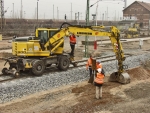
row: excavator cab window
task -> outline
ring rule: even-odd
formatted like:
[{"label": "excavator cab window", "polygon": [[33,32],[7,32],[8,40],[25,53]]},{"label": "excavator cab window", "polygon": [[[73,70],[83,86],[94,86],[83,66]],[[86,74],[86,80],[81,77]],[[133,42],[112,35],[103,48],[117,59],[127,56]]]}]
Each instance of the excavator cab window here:
[{"label": "excavator cab window", "polygon": [[49,33],[49,37],[51,37],[58,31],[56,30],[50,30]]},{"label": "excavator cab window", "polygon": [[44,44],[47,42],[48,38],[48,30],[38,30],[38,37],[40,41],[40,45],[42,49],[43,51],[44,49]]},{"label": "excavator cab window", "polygon": [[45,44],[47,42],[48,38],[48,31],[46,30],[39,30],[38,32],[38,36],[40,40],[41,43]]}]

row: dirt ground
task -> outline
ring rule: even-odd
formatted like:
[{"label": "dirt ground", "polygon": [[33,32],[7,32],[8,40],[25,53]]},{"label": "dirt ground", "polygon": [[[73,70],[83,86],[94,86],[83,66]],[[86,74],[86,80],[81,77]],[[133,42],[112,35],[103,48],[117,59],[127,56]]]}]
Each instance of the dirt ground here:
[{"label": "dirt ground", "polygon": [[[130,75],[131,79],[131,83],[129,84],[124,85],[119,83],[113,82],[108,82],[108,74],[105,78],[105,82],[103,86],[103,95],[102,99],[97,100],[96,98],[95,100],[95,86],[94,86],[86,81],[76,84],[69,86],[62,87],[54,90],[46,91],[35,94],[15,100],[15,101],[0,105],[0,113],[86,113],[138,113],[148,113],[150,109],[150,98],[149,94],[150,90],[150,71],[143,68],[143,67],[139,67],[128,71]],[[55,92],[60,93],[60,96],[59,96],[55,98],[50,98],[50,94]],[[61,92],[71,89],[71,92],[66,94],[61,95]]]},{"label": "dirt ground", "polygon": [[[148,67],[150,67],[150,63],[148,62],[147,61],[147,65],[131,69],[127,71],[129,74],[131,78],[131,83],[126,85],[114,82],[110,82],[108,81],[109,75],[106,75],[105,79],[105,83],[103,85],[103,95],[102,99],[97,100],[95,97],[95,86],[92,84],[90,84],[86,81],[71,85],[61,87],[53,90],[45,91],[15,100],[4,104],[0,104],[0,113],[86,113],[140,113],[148,113],[150,110],[150,94],[149,96],[150,88],[150,71]],[[98,46],[98,50],[97,51],[93,51],[93,46],[89,46],[89,51],[94,53],[95,54],[112,51],[110,45],[107,45],[103,46]],[[125,43],[123,44],[124,48],[124,50],[130,50],[132,49],[136,51],[139,47],[137,42],[133,42],[129,43]],[[76,49],[75,56],[79,56],[75,58],[77,59],[81,59],[82,58],[84,54],[82,51],[84,47],[84,46],[79,45]],[[149,50],[149,47],[150,41],[145,41],[143,46],[140,52]],[[51,98],[51,94],[56,94],[60,93],[60,95],[55,98]],[[5,57],[3,53],[0,54],[1,57]],[[1,70],[3,66],[1,64],[0,68]],[[67,92],[65,93],[65,94],[61,92]],[[2,60],[1,63],[3,63]],[[71,92],[67,93],[69,91]],[[1,47],[2,48],[5,46]]]}]

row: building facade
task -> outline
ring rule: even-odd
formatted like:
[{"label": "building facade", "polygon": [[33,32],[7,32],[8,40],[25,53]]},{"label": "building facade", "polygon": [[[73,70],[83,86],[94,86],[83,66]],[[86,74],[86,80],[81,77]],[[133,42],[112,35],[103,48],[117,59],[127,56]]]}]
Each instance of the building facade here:
[{"label": "building facade", "polygon": [[123,10],[123,17],[124,19],[128,18],[130,19],[134,17],[135,19],[135,23],[137,23],[141,26],[139,27],[149,28],[150,20],[150,3],[143,2],[137,1],[134,2],[126,8]]}]

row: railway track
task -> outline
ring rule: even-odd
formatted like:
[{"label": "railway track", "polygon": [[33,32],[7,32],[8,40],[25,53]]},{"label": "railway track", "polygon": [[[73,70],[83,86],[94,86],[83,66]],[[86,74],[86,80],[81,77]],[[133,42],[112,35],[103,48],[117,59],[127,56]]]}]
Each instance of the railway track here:
[{"label": "railway track", "polygon": [[20,77],[16,78],[12,75],[11,74],[7,75],[0,74],[0,83],[9,82],[13,81],[14,80],[20,79],[21,80],[22,79],[34,77],[30,74],[24,73],[22,73]]},{"label": "railway track", "polygon": [[[24,79],[32,77],[36,77],[34,76],[30,73],[22,73],[21,72],[20,77],[16,78],[12,75],[6,75],[0,74],[0,83],[3,83],[9,81],[9,82],[17,79]],[[108,56],[102,57],[98,57],[95,59],[100,59],[102,63],[116,60],[116,56],[114,55],[110,55]],[[86,58],[86,60],[81,60],[75,61],[73,62],[78,64],[77,65],[75,68],[73,65],[70,65],[69,69],[78,68],[79,67],[86,66],[87,60]],[[52,65],[51,67],[47,67],[44,74],[48,73],[61,72],[61,71],[57,69],[56,65]],[[125,57],[128,57],[132,55],[126,54]]]},{"label": "railway track", "polygon": [[3,82],[8,81],[13,79],[14,77],[10,76],[12,75],[8,76],[4,75],[6,76],[2,75],[0,75],[0,82]]},{"label": "railway track", "polygon": [[[23,77],[23,79],[31,77],[36,77],[34,76],[30,73],[21,73],[20,77],[18,78],[16,78],[12,75],[3,75],[1,72],[0,75],[0,83],[3,83],[8,81],[12,81],[16,79],[22,79]],[[102,63],[116,60],[116,55],[107,55],[109,56],[100,57],[96,57],[96,59],[100,59]],[[69,69],[78,68],[79,67],[86,66],[87,59],[83,60],[78,60],[73,62],[77,64],[77,66],[75,67],[72,65],[70,65]],[[57,69],[56,65],[52,65],[51,67],[47,67],[45,71],[45,75],[47,73],[62,72],[61,71]],[[133,53],[129,54],[126,54],[124,55],[126,58],[132,56],[136,56],[144,53],[137,53],[131,54]],[[150,51],[145,51],[146,53]]]},{"label": "railway track", "polygon": [[[20,77],[18,78],[16,78],[12,75],[6,75],[0,74],[0,83],[3,83],[9,81],[9,82],[17,79],[21,79],[20,80],[34,77],[37,77],[35,76],[30,73],[21,73]],[[116,56],[114,55],[110,55],[108,56],[100,57],[96,57],[96,59],[100,59],[102,63],[103,63],[116,60]],[[82,60],[74,61],[74,63],[77,63],[77,66],[75,67],[72,65],[71,64],[68,70],[75,68],[77,68],[81,67],[86,66],[87,60],[86,58],[85,60]],[[62,72],[59,70],[58,69],[55,64],[50,67],[47,67],[44,74],[53,73],[58,72]],[[142,54],[140,53],[136,54],[126,54],[124,55],[126,58],[132,56],[137,56],[138,54]]]}]

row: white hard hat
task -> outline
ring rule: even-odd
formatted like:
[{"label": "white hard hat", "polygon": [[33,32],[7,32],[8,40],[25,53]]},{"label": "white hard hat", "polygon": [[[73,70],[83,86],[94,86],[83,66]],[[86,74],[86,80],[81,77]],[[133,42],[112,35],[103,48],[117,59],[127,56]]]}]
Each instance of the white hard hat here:
[{"label": "white hard hat", "polygon": [[98,63],[101,63],[101,61],[99,60],[95,61]]},{"label": "white hard hat", "polygon": [[97,70],[100,74],[102,69],[100,68],[99,68]]}]

